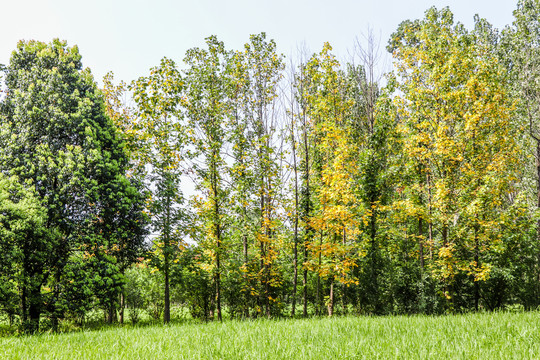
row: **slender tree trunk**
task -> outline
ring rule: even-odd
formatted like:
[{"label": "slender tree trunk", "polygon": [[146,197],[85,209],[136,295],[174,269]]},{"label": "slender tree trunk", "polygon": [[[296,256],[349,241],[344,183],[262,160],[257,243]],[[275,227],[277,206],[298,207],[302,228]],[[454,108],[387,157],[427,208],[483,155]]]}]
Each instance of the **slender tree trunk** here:
[{"label": "slender tree trunk", "polygon": [[[304,268],[303,273],[303,280],[302,278],[303,286],[303,317],[307,317],[308,314],[307,309],[307,288],[308,272],[306,268]],[[304,244],[303,252],[303,256],[304,262],[308,262],[308,251],[306,245]]]},{"label": "slender tree trunk", "polygon": [[111,301],[110,305],[109,303],[107,318],[107,323],[112,324],[114,319],[114,308],[113,301]]},{"label": "slender tree trunk", "polygon": [[[480,268],[479,249],[478,226],[479,225],[475,225],[474,232],[474,247],[476,268]],[[479,309],[479,304],[480,294],[479,283],[477,279],[473,279],[474,281],[474,306],[476,311],[480,310]]]},{"label": "slender tree trunk", "polygon": [[299,220],[298,211],[299,202],[298,187],[298,176],[296,156],[296,145],[294,135],[294,127],[291,123],[291,132],[293,159],[293,165],[295,184],[295,194],[294,225],[294,229],[293,262],[293,282],[292,305],[291,316],[294,317],[295,316],[296,302],[297,291],[298,273],[298,224]]},{"label": "slender tree trunk", "polygon": [[[260,244],[260,272],[261,276],[260,280],[261,292],[259,296],[259,301],[261,308],[261,312],[264,303],[266,314],[266,288],[265,284],[266,276],[266,268],[265,264],[266,260],[265,243],[261,235]],[[265,209],[264,186],[264,179],[261,174],[259,193],[260,191],[260,228],[263,233],[266,234],[265,215]],[[261,170],[263,166],[262,153],[261,155],[262,150],[259,148],[259,161]],[[258,135],[261,136],[261,134]]]},{"label": "slender tree trunk", "polygon": [[220,240],[219,238],[217,243],[216,266],[216,304],[217,308],[216,309],[218,321],[222,322],[221,301],[221,276],[220,255],[221,249]]},{"label": "slender tree trunk", "polygon": [[316,292],[316,303],[315,314],[318,315],[319,315],[320,311],[320,276],[317,272]]},{"label": "slender tree trunk", "polygon": [[[25,325],[28,319],[27,316],[27,297],[28,297],[26,284],[25,283],[22,287],[21,294],[21,315],[23,326],[27,326]],[[23,279],[27,276],[23,275]],[[25,278],[22,282],[26,282]]]},{"label": "slender tree trunk", "polygon": [[[452,297],[450,293],[451,291],[449,281],[448,279],[444,281],[444,292],[446,295],[447,302],[450,307],[452,307],[453,302]],[[448,243],[448,228],[447,224],[443,224],[442,229],[442,245],[446,247]]]},{"label": "slender tree trunk", "polygon": [[[537,209],[540,209],[540,140],[535,138],[537,147],[536,150],[536,160],[537,182]],[[537,255],[537,293],[540,297],[540,251]],[[537,241],[540,245],[540,218],[537,222]]]},{"label": "slender tree trunk", "polygon": [[371,204],[372,212],[370,218],[370,231],[371,253],[371,278],[373,290],[373,293],[375,313],[379,314],[382,310],[381,309],[381,304],[379,292],[378,275],[379,270],[378,267],[378,252],[379,250],[377,242],[376,233],[376,214],[373,208],[374,203],[372,198],[369,204]]},{"label": "slender tree trunk", "polygon": [[211,170],[210,168],[212,181],[211,183],[213,195],[214,215],[214,223],[216,243],[216,272],[215,276],[216,306],[216,310],[218,321],[222,322],[221,299],[221,237],[220,214],[219,202],[218,185],[218,177],[216,160],[218,155],[214,149],[212,153]]},{"label": "slender tree trunk", "polygon": [[[170,213],[171,207],[171,200],[169,192],[170,183],[167,183],[166,218],[165,228],[164,235],[164,277],[165,275],[164,283],[164,309],[163,320],[165,324],[170,323],[170,300],[169,277],[169,266],[170,238],[171,230],[170,226],[171,222],[171,217]],[[167,181],[171,181],[168,178]]]},{"label": "slender tree trunk", "polygon": [[125,304],[125,290],[123,287],[120,294],[120,305],[119,320],[120,324],[124,324],[124,320]]},{"label": "slender tree trunk", "polygon": [[[272,263],[270,262],[272,254],[272,246],[273,242],[270,240],[273,236],[273,230],[270,225],[272,222],[272,207],[271,194],[272,188],[269,176],[268,178],[268,182],[266,187],[267,191],[266,202],[266,217],[267,221],[266,230],[266,236],[268,240],[267,249],[267,260],[265,263],[265,267],[266,277],[265,282],[266,304],[266,315],[269,319],[271,315],[270,292],[270,285],[271,269]],[[268,172],[271,169],[267,169]],[[269,144],[266,145],[269,146]]]},{"label": "slender tree trunk", "polygon": [[258,310],[262,311],[262,308],[263,304],[266,304],[265,297],[265,275],[266,277],[265,270],[265,248],[263,240],[261,238],[260,243],[260,257],[261,255],[260,263],[261,283],[260,285],[261,293],[258,298],[259,306],[260,304],[260,309]]},{"label": "slender tree trunk", "polygon": [[428,172],[428,174],[426,174],[426,183],[428,191],[428,214],[429,218],[428,223],[428,233],[429,251],[430,261],[434,260],[433,259],[433,235],[432,214],[432,202],[431,185],[431,181],[430,177]]},{"label": "slender tree trunk", "polygon": [[165,295],[164,304],[165,308],[164,309],[164,323],[166,324],[170,322],[170,295],[169,278],[169,274],[168,263],[165,267],[165,280],[164,297]]},{"label": "slender tree trunk", "polygon": [[29,296],[29,307],[28,311],[29,319],[28,329],[27,329],[30,333],[34,333],[39,331],[39,326],[41,311],[42,304],[41,291],[41,286],[31,286]]},{"label": "slender tree trunk", "polygon": [[316,315],[321,315],[322,306],[321,291],[322,291],[321,286],[321,280],[320,271],[322,264],[322,252],[323,234],[321,230],[320,237],[319,248],[317,274],[317,279],[316,300]]},{"label": "slender tree trunk", "polygon": [[215,318],[215,307],[216,295],[215,291],[217,287],[215,285],[214,288],[214,292],[211,297],[210,300],[209,308],[208,313],[209,314],[208,318],[213,321]]},{"label": "slender tree trunk", "polygon": [[246,267],[247,269],[248,261],[248,247],[247,236],[245,233],[243,236],[243,248],[244,264]]},{"label": "slender tree trunk", "polygon": [[[297,291],[298,273],[298,264],[297,266],[298,260],[297,238],[297,236],[295,233],[295,241],[293,251],[293,286],[292,301],[292,305],[291,316],[293,317],[295,316],[296,302]],[[295,231],[297,231],[297,228],[295,228]]]},{"label": "slender tree trunk", "polygon": [[[309,223],[311,214],[310,199],[311,201],[310,184],[310,163],[308,141],[308,131],[306,117],[306,110],[305,106],[302,106],[302,118],[304,150],[304,159],[305,165],[304,174],[306,190],[305,195],[305,201],[306,205],[304,217],[304,222],[306,227],[305,232],[306,234],[303,243],[303,258],[305,264],[308,260],[308,245],[312,237],[312,231]],[[307,317],[308,313],[307,309],[308,303],[308,294],[307,290],[308,282],[308,270],[304,266],[303,277],[303,316]]]},{"label": "slender tree trunk", "polygon": [[448,226],[447,224],[443,224],[442,231],[442,242],[443,246],[447,246],[448,244]]},{"label": "slender tree trunk", "polygon": [[[242,238],[243,252],[243,265],[244,269],[243,276],[244,294],[243,298],[244,304],[243,315],[244,319],[249,317],[249,308],[250,288],[248,274],[248,264],[249,260],[248,253],[249,248],[247,232],[247,209],[245,205],[242,205],[242,216],[243,234]],[[244,156],[243,155],[238,159],[243,169],[244,169]],[[242,177],[245,182],[245,175],[244,170],[242,170]]]},{"label": "slender tree trunk", "polygon": [[[342,283],[342,294],[341,298],[342,302],[343,314],[347,314],[348,313],[346,299],[346,287],[345,283]],[[347,236],[346,229],[344,226],[343,231],[342,240],[342,244],[345,248],[346,244],[346,238]]]},{"label": "slender tree trunk", "polygon": [[333,276],[331,281],[330,288],[329,298],[328,307],[328,315],[329,317],[333,316],[334,304],[334,281]]},{"label": "slender tree trunk", "polygon": [[424,256],[423,235],[423,223],[422,218],[418,218],[418,239],[419,251],[420,269],[423,274],[424,268]]},{"label": "slender tree trunk", "polygon": [[247,234],[243,234],[243,246],[244,266],[245,270],[243,275],[244,281],[244,309],[243,314],[244,318],[248,318],[249,316],[249,298],[250,292],[249,288],[247,270],[248,272],[248,247]]}]

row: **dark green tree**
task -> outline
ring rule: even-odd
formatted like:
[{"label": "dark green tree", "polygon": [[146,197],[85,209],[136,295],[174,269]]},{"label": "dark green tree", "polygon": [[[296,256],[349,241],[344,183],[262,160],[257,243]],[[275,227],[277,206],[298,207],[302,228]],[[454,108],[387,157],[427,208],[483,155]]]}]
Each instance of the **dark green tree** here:
[{"label": "dark green tree", "polygon": [[[18,176],[20,181],[34,185],[37,197],[46,211],[45,228],[53,245],[48,253],[48,286],[51,290],[44,301],[52,319],[54,329],[66,310],[65,289],[70,286],[65,270],[69,263],[81,254],[109,253],[115,249],[136,248],[143,244],[140,230],[145,222],[138,222],[139,215],[128,222],[137,227],[135,234],[116,233],[113,229],[130,228],[124,221],[130,209],[137,209],[141,200],[139,196],[133,196],[137,190],[126,180],[127,156],[115,127],[105,111],[103,96],[97,87],[89,70],[82,70],[81,56],[76,46],[69,48],[65,42],[54,40],[48,44],[36,41],[20,41],[6,69],[5,83],[6,95],[2,102],[2,120],[0,170],[4,173]],[[39,319],[42,309],[41,305],[34,318]],[[129,247],[124,245],[136,239]]]}]

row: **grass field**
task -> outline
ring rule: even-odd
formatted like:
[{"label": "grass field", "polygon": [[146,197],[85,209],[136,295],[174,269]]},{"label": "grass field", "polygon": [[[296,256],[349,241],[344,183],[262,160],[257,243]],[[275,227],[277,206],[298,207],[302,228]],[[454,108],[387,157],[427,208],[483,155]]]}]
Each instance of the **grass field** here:
[{"label": "grass field", "polygon": [[216,323],[142,327],[120,327],[101,330],[83,331],[65,334],[46,334],[33,336],[0,338],[0,359],[429,359],[540,359],[540,312],[525,312],[521,313],[491,313],[433,317],[423,316],[318,318],[302,320],[227,321],[222,324]]}]

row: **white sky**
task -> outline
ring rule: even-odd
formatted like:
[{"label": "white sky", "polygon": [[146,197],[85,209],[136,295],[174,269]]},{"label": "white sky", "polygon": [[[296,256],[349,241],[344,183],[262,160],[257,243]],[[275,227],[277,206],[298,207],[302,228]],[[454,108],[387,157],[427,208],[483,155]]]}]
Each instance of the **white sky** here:
[{"label": "white sky", "polygon": [[83,66],[91,68],[98,82],[107,71],[114,71],[116,79],[128,81],[147,74],[150,67],[157,65],[164,55],[180,63],[187,49],[204,46],[204,38],[214,33],[230,49],[239,49],[248,39],[250,34],[266,31],[268,37],[276,40],[279,50],[286,55],[293,53],[297,47],[304,42],[312,52],[319,52],[324,41],[330,41],[338,57],[345,59],[355,40],[371,26],[376,35],[380,34],[383,48],[391,34],[402,20],[421,18],[425,10],[434,4],[438,9],[449,5],[456,19],[471,29],[475,12],[487,19],[499,29],[513,21],[512,12],[516,6],[515,0],[297,0],[86,0],[2,0],[1,12],[0,63],[6,64],[19,39],[34,39],[48,42],[55,37],[67,40],[69,45],[78,45],[83,58]]}]

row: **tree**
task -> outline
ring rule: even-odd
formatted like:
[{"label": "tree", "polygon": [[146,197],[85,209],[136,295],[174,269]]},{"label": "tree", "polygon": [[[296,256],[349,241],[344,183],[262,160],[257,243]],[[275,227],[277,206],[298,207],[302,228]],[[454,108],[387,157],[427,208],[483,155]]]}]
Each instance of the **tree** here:
[{"label": "tree", "polygon": [[[352,101],[345,96],[346,83],[343,74],[339,69],[339,63],[331,53],[331,47],[327,42],[320,53],[312,57],[307,64],[307,71],[311,80],[307,98],[308,112],[312,124],[315,147],[313,153],[317,163],[315,169],[317,173],[315,188],[316,209],[309,220],[310,226],[319,235],[307,246],[313,258],[308,264],[309,268],[317,272],[318,278],[329,279],[330,287],[327,305],[329,317],[334,313],[334,282],[338,281],[344,284],[351,284],[357,281],[350,276],[352,270],[356,265],[356,254],[354,250],[359,230],[358,226],[365,213],[358,206],[354,179],[358,169],[355,157],[355,145],[352,140],[350,126],[346,122],[346,117],[352,105]],[[317,294],[321,291],[318,279]]]},{"label": "tree", "polygon": [[[298,211],[299,225],[303,230],[301,236],[301,244],[303,260],[302,264],[303,308],[303,316],[307,318],[308,312],[308,270],[307,266],[309,258],[308,246],[313,240],[314,233],[309,220],[311,218],[313,211],[312,171],[313,159],[311,152],[312,146],[312,135],[313,129],[308,117],[308,98],[309,94],[308,89],[310,85],[310,78],[306,67],[307,59],[301,58],[299,67],[295,72],[293,76],[293,93],[294,101],[297,105],[297,109],[293,114],[298,120],[300,143],[298,148],[300,160],[299,161],[300,182],[299,197],[299,207]],[[300,53],[303,58],[307,51],[305,49]]]},{"label": "tree", "polygon": [[[437,250],[432,267],[433,274],[444,283],[443,293],[452,307],[457,289],[452,290],[453,281],[463,275],[470,276],[475,288],[474,301],[477,309],[479,298],[479,283],[487,278],[492,265],[488,261],[488,254],[501,246],[498,232],[506,206],[504,199],[509,194],[515,174],[514,164],[518,162],[518,150],[514,140],[510,134],[513,128],[510,118],[513,107],[505,85],[504,72],[491,51],[472,33],[468,33],[461,24],[454,25],[452,14],[448,8],[438,11],[431,7],[422,21],[403,23],[394,35],[390,46],[397,61],[397,83],[403,95],[395,98],[399,114],[405,120],[401,123],[404,140],[404,149],[411,171],[419,171],[423,176],[413,177],[413,182],[406,185],[407,199],[399,204],[410,216],[424,218],[429,225],[428,245]],[[432,228],[438,227],[441,239],[434,239]]]},{"label": "tree", "polygon": [[230,113],[228,101],[231,89],[229,53],[225,49],[224,44],[212,35],[206,41],[208,49],[195,48],[188,50],[185,60],[188,66],[186,73],[186,88],[184,104],[190,127],[190,133],[195,149],[194,157],[201,158],[201,163],[194,161],[194,171],[197,178],[197,187],[202,193],[202,197],[196,203],[197,210],[204,229],[204,238],[199,240],[201,245],[208,253],[211,262],[206,267],[213,275],[215,290],[215,304],[217,312],[217,320],[222,321],[221,273],[222,269],[225,208],[224,210],[225,190],[224,177],[226,165],[223,153],[225,142],[225,128],[226,120]]},{"label": "tree", "polygon": [[359,279],[359,291],[356,297],[356,301],[363,304],[364,311],[382,313],[383,309],[383,304],[381,284],[387,259],[383,259],[384,254],[385,224],[386,209],[393,190],[389,178],[388,166],[391,152],[390,143],[395,127],[394,120],[394,112],[389,102],[386,89],[380,89],[382,77],[377,66],[381,59],[379,53],[379,44],[370,29],[364,38],[367,43],[363,46],[359,39],[356,40],[354,56],[351,63],[347,64],[346,73],[347,84],[346,89],[347,95],[354,102],[346,119],[355,143],[358,170],[355,179],[357,186],[358,196],[367,210],[367,222],[361,225],[363,236],[366,240],[366,255],[356,272]]},{"label": "tree", "polygon": [[251,145],[252,129],[248,118],[245,114],[245,109],[250,90],[248,66],[246,59],[247,54],[243,51],[236,51],[231,58],[232,79],[231,108],[230,135],[228,139],[232,146],[232,164],[229,169],[231,185],[230,200],[232,206],[231,219],[232,224],[231,235],[232,239],[238,239],[241,247],[241,258],[238,262],[238,272],[242,279],[240,290],[242,294],[242,308],[243,317],[250,317],[250,307],[255,307],[253,296],[255,288],[253,273],[256,273],[253,255],[249,253],[254,242],[255,226],[255,217],[253,213],[253,195],[255,186],[254,171],[254,158],[251,153]]},{"label": "tree", "polygon": [[[63,289],[70,287],[64,270],[79,251],[93,252],[111,248],[112,241],[103,230],[119,227],[118,207],[109,199],[122,198],[129,190],[129,182],[125,180],[126,155],[113,123],[106,114],[102,93],[98,90],[89,70],[82,70],[81,56],[76,47],[68,47],[65,42],[55,40],[48,44],[35,41],[20,41],[6,69],[6,86],[7,94],[2,103],[2,131],[0,139],[3,150],[0,160],[0,170],[4,173],[18,176],[21,181],[35,186],[37,196],[46,212],[45,228],[50,235],[49,270],[44,280],[52,291],[46,294],[47,309],[50,313],[55,328],[66,307]],[[41,305],[33,316],[38,320],[42,310]]]},{"label": "tree", "polygon": [[288,83],[290,87],[287,99],[287,114],[289,118],[289,139],[291,148],[292,162],[293,181],[292,188],[293,186],[294,207],[290,211],[293,224],[293,287],[291,297],[291,317],[295,318],[296,312],[297,295],[298,281],[298,263],[299,259],[298,252],[299,248],[300,212],[300,197],[298,156],[299,154],[298,150],[300,137],[299,135],[298,114],[300,113],[299,108],[299,103],[297,100],[297,93],[295,89],[296,81],[295,67],[291,61]]},{"label": "tree", "polygon": [[257,228],[253,234],[257,244],[258,252],[255,257],[259,260],[260,267],[257,271],[260,284],[260,303],[264,304],[266,316],[270,317],[272,299],[277,299],[272,290],[279,284],[278,275],[274,268],[274,264],[277,258],[276,238],[278,221],[277,208],[277,196],[279,187],[278,164],[279,153],[275,147],[276,133],[278,124],[275,114],[276,101],[278,96],[278,84],[282,77],[283,63],[283,56],[276,53],[276,45],[273,40],[267,41],[265,32],[257,35],[251,35],[249,43],[245,44],[242,58],[244,71],[242,79],[244,83],[244,90],[241,105],[246,129],[248,133],[247,140],[252,152],[250,161],[252,168],[255,204],[251,206],[256,217]]},{"label": "tree", "polygon": [[144,158],[146,164],[152,168],[148,178],[151,185],[153,196],[150,202],[150,212],[153,218],[153,227],[159,234],[154,244],[159,253],[163,258],[162,262],[158,260],[158,266],[164,273],[164,322],[168,323],[170,319],[170,267],[181,245],[182,233],[180,225],[185,218],[185,213],[182,207],[184,200],[180,187],[180,178],[182,174],[182,162],[184,158],[184,148],[185,138],[183,128],[180,121],[182,117],[179,108],[181,100],[183,81],[175,63],[171,60],[163,58],[159,67],[151,69],[150,77],[141,77],[129,87],[133,92],[134,99],[137,105],[136,115],[139,119],[145,152],[139,152],[139,158]]}]

